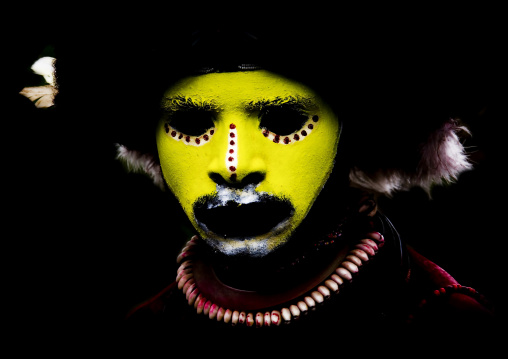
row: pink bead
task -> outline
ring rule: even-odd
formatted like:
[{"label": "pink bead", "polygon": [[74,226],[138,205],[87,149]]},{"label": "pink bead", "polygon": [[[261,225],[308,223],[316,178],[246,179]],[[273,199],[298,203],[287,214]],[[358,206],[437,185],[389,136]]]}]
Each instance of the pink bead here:
[{"label": "pink bead", "polygon": [[256,327],[260,327],[263,326],[264,322],[264,317],[263,313],[259,312],[258,312],[255,317],[255,321]]},{"label": "pink bead", "polygon": [[276,326],[280,325],[281,321],[281,313],[279,311],[273,310],[271,313],[271,323]]},{"label": "pink bead", "polygon": [[226,310],[222,307],[220,307],[217,312],[217,313],[216,317],[217,321],[222,321],[224,317],[225,311]]},{"label": "pink bead", "polygon": [[210,319],[214,319],[216,316],[219,310],[219,306],[214,303],[213,303],[210,308],[209,313],[209,317]]},{"label": "pink bead", "polygon": [[252,313],[248,313],[246,316],[245,321],[247,327],[252,327],[254,324],[255,323],[254,316]]},{"label": "pink bead", "polygon": [[361,243],[357,244],[356,243],[355,247],[362,250],[368,254],[368,255],[373,256],[375,255],[375,252],[373,248],[368,245]]},{"label": "pink bead", "polygon": [[270,326],[271,324],[271,313],[269,312],[265,312],[264,315],[264,325],[266,326]]}]

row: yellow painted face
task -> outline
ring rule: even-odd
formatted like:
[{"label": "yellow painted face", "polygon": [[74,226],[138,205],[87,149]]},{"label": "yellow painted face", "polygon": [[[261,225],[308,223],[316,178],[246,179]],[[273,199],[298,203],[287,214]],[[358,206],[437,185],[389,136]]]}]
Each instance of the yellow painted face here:
[{"label": "yellow painted face", "polygon": [[157,127],[156,136],[159,156],[164,179],[201,237],[216,249],[226,254],[247,254],[253,256],[263,256],[288,241],[306,216],[329,176],[333,167],[340,131],[337,117],[315,92],[301,84],[267,71],[215,73],[184,78],[166,91],[161,103],[164,113]]}]

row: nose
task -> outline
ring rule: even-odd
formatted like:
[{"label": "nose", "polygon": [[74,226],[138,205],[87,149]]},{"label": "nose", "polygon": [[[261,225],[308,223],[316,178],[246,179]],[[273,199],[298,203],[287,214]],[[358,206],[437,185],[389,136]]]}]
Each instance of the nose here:
[{"label": "nose", "polygon": [[209,169],[209,178],[217,184],[238,188],[243,188],[249,185],[258,185],[266,178],[266,167],[264,162],[253,149],[256,147],[249,143],[246,137],[243,138],[243,143],[239,138],[235,123],[229,124],[229,130],[227,138],[227,147],[225,155],[218,154],[224,159],[211,162]]}]

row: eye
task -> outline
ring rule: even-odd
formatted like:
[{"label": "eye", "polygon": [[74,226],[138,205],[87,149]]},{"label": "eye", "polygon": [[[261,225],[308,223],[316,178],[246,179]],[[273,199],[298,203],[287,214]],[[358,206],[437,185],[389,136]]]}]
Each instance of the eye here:
[{"label": "eye", "polygon": [[213,112],[208,111],[204,110],[198,109],[194,110],[176,111],[169,116],[169,125],[177,131],[187,135],[194,136],[199,136],[205,134],[209,129],[214,127],[214,123],[213,121],[214,117]]},{"label": "eye", "polygon": [[262,110],[259,115],[260,119],[259,127],[262,129],[266,129],[269,131],[282,136],[288,135],[300,130],[308,119],[308,115],[301,110],[301,109],[290,106],[280,105],[282,106],[271,106]]}]

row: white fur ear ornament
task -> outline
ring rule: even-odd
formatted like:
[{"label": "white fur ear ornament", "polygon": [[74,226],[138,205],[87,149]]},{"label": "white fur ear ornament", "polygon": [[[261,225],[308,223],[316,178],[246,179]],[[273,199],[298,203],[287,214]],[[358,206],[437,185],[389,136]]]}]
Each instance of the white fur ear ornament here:
[{"label": "white fur ear ornament", "polygon": [[47,84],[42,86],[28,87],[23,88],[20,94],[31,100],[37,108],[48,108],[54,105],[54,99],[58,91],[55,76],[55,69],[54,64],[56,59],[52,57],[42,57],[35,62],[30,68],[37,74],[43,76]]},{"label": "white fur ear ornament", "polygon": [[466,127],[459,125],[457,120],[451,119],[430,134],[425,142],[419,145],[419,161],[412,172],[395,168],[388,170],[380,169],[372,173],[367,173],[356,167],[352,168],[350,172],[350,182],[352,187],[360,188],[380,194],[390,196],[395,192],[408,190],[413,187],[421,187],[429,194],[433,184],[452,182],[456,180],[460,173],[472,169],[472,165],[469,161],[464,147],[460,141],[459,132],[471,134]]}]

